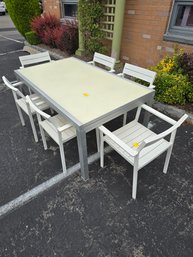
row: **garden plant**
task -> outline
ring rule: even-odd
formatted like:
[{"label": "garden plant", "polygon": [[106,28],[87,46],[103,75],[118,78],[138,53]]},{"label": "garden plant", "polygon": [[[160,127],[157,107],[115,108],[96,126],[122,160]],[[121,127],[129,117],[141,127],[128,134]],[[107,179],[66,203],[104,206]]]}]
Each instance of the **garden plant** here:
[{"label": "garden plant", "polygon": [[78,7],[78,19],[80,23],[79,29],[80,29],[83,35],[84,39],[85,48],[89,54],[93,54],[95,52],[99,52],[103,53],[107,51],[103,44],[104,34],[102,30],[101,29],[101,22],[104,15],[104,11],[103,2],[102,0],[89,0],[91,1],[83,0],[79,0]]},{"label": "garden plant", "polygon": [[75,20],[69,21],[67,21],[62,24],[61,24],[60,20],[53,15],[46,15],[42,16],[39,16],[33,19],[31,23],[31,27],[34,34],[35,33],[41,42],[53,48],[57,48],[69,54],[74,54],[78,47],[78,29],[77,24]]},{"label": "garden plant", "polygon": [[176,51],[173,56],[167,56],[163,59],[155,66],[150,68],[158,73],[154,83],[156,87],[155,90],[155,99],[161,102],[169,104],[178,104],[183,105],[187,103],[193,103],[193,62],[192,60],[193,54],[188,54],[181,51]]},{"label": "garden plant", "polygon": [[6,6],[9,14],[14,24],[19,32],[25,37],[25,33],[30,31],[31,29],[31,22],[33,18],[39,15],[40,15],[41,10],[40,9],[39,0],[5,0]]}]

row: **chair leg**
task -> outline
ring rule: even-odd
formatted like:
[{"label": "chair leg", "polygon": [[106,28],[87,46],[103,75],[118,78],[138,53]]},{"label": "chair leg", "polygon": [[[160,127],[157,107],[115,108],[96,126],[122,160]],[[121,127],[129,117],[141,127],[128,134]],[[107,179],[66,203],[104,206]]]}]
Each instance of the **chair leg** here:
[{"label": "chair leg", "polygon": [[123,126],[126,125],[127,119],[127,113],[125,113],[123,117]]},{"label": "chair leg", "polygon": [[97,147],[97,151],[100,152],[100,135],[99,130],[100,129],[96,128],[96,139]]},{"label": "chair leg", "polygon": [[138,175],[138,170],[134,165],[133,172],[133,178],[132,193],[132,198],[135,199],[136,199],[137,189]]},{"label": "chair leg", "polygon": [[35,142],[38,142],[38,138],[37,133],[34,122],[31,112],[29,113],[29,117],[31,125],[34,138]]},{"label": "chair leg", "polygon": [[34,93],[32,92],[30,87],[28,87],[29,93],[30,95]]},{"label": "chair leg", "polygon": [[101,131],[100,134],[101,132],[100,141],[100,165],[103,169],[104,165],[104,142],[103,137]]},{"label": "chair leg", "polygon": [[44,130],[41,126],[42,125],[39,125],[40,131],[40,132],[42,139],[43,145],[45,150],[47,150],[47,144],[45,135]]},{"label": "chair leg", "polygon": [[22,112],[19,106],[16,104],[16,106],[18,113],[22,126],[25,126],[25,123]]},{"label": "chair leg", "polygon": [[169,164],[170,159],[172,151],[172,145],[167,151],[165,162],[163,170],[163,174],[164,172],[166,175],[167,171]]},{"label": "chair leg", "polygon": [[59,145],[61,160],[62,164],[63,172],[64,173],[66,174],[67,172],[66,168],[66,164],[64,152],[63,142],[62,141],[60,137],[59,141]]}]

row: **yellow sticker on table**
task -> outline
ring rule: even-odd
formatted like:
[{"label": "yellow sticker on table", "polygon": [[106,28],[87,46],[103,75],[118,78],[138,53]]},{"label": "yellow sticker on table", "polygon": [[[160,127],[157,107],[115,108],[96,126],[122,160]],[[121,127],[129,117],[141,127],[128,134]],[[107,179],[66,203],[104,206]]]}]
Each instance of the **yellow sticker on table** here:
[{"label": "yellow sticker on table", "polygon": [[89,96],[89,94],[85,92],[85,93],[82,94],[85,96]]},{"label": "yellow sticker on table", "polygon": [[135,142],[131,145],[136,148],[140,146],[141,145],[137,142]]}]

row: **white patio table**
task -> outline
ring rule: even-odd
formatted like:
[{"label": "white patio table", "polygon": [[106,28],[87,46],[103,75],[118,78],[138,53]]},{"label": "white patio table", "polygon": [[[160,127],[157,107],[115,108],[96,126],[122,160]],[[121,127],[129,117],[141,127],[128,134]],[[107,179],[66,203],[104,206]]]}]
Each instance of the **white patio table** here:
[{"label": "white patio table", "polygon": [[88,64],[75,58],[68,58],[57,61],[17,70],[15,72],[17,79],[21,80],[34,91],[42,96],[45,100],[49,102],[50,106],[66,118],[76,127],[77,133],[78,146],[81,172],[81,176],[86,180],[89,178],[87,148],[86,133],[122,114],[138,106],[143,103],[151,103],[154,95],[154,90],[148,88],[131,81],[119,77],[113,74],[111,74],[101,69]]}]

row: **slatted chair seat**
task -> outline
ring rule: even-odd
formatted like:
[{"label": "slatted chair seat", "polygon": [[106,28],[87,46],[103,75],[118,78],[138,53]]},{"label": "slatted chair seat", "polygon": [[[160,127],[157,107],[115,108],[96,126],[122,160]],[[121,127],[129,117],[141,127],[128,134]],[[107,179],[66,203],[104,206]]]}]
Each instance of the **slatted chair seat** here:
[{"label": "slatted chair seat", "polygon": [[[187,119],[188,115],[185,114],[177,121],[174,120],[144,104],[138,108],[136,115],[135,120],[120,128],[112,132],[103,126],[99,126],[100,134],[100,163],[102,168],[104,165],[104,141],[108,144],[117,152],[130,163],[133,167],[133,180],[132,195],[133,199],[136,199],[138,174],[138,171],[153,160],[166,151],[167,151],[163,172],[167,174],[167,171],[171,155],[176,133],[178,127]],[[147,111],[172,125],[170,128],[159,134],[157,134],[138,122],[141,111],[142,108]],[[170,134],[170,139],[166,141],[166,137]]]},{"label": "slatted chair seat", "polygon": [[106,55],[95,52],[94,55],[93,60],[87,63],[94,65],[94,66],[98,64],[101,65],[102,65],[106,68],[108,68],[108,71],[111,72],[115,72],[114,68],[116,60],[115,58],[107,56]]},{"label": "slatted chair seat", "polygon": [[[156,136],[156,134],[141,124],[135,121],[133,121],[113,132],[113,134],[127,145],[132,149],[135,149],[135,146],[136,142],[140,144],[146,139],[147,139],[153,136]],[[162,153],[166,151],[171,145],[172,144],[164,139],[163,139],[158,142],[154,144],[142,149],[139,154],[139,169],[143,168],[146,165],[156,158]],[[125,159],[132,165],[134,165],[134,157],[128,154],[128,152],[123,149],[110,138],[108,136],[104,136],[104,141],[106,142],[114,149]]]},{"label": "slatted chair seat", "polygon": [[[41,110],[45,110],[49,108],[49,106],[44,100],[43,101],[41,97],[36,95],[37,94],[32,94],[31,96],[30,94],[31,100],[32,98],[34,102]],[[26,100],[23,98],[19,98],[21,99],[17,99],[16,102],[24,112],[28,115],[29,115],[29,112],[26,104]],[[34,115],[35,113],[35,111],[31,108],[30,107],[31,114]]]},{"label": "slatted chair seat", "polygon": [[45,150],[47,150],[47,144],[45,134],[45,132],[59,145],[61,161],[62,163],[63,172],[67,174],[66,164],[63,145],[66,142],[76,137],[76,129],[72,126],[73,125],[68,123],[68,121],[58,114],[52,117],[48,114],[40,110],[34,103],[29,96],[26,96],[26,100],[30,107],[36,112],[38,120],[40,131],[42,138],[43,145]]},{"label": "slatted chair seat", "polygon": [[[44,120],[40,122],[40,126],[42,126],[42,127],[56,143],[59,144],[59,140],[57,131],[56,130],[53,126],[54,123],[56,127],[59,128],[68,124],[69,124],[67,120],[66,120],[60,115],[58,114],[50,118],[48,122],[48,120]],[[70,126],[70,127],[61,132],[62,140],[63,144],[64,143],[73,138],[76,136],[76,131],[74,127],[72,126]]]}]

